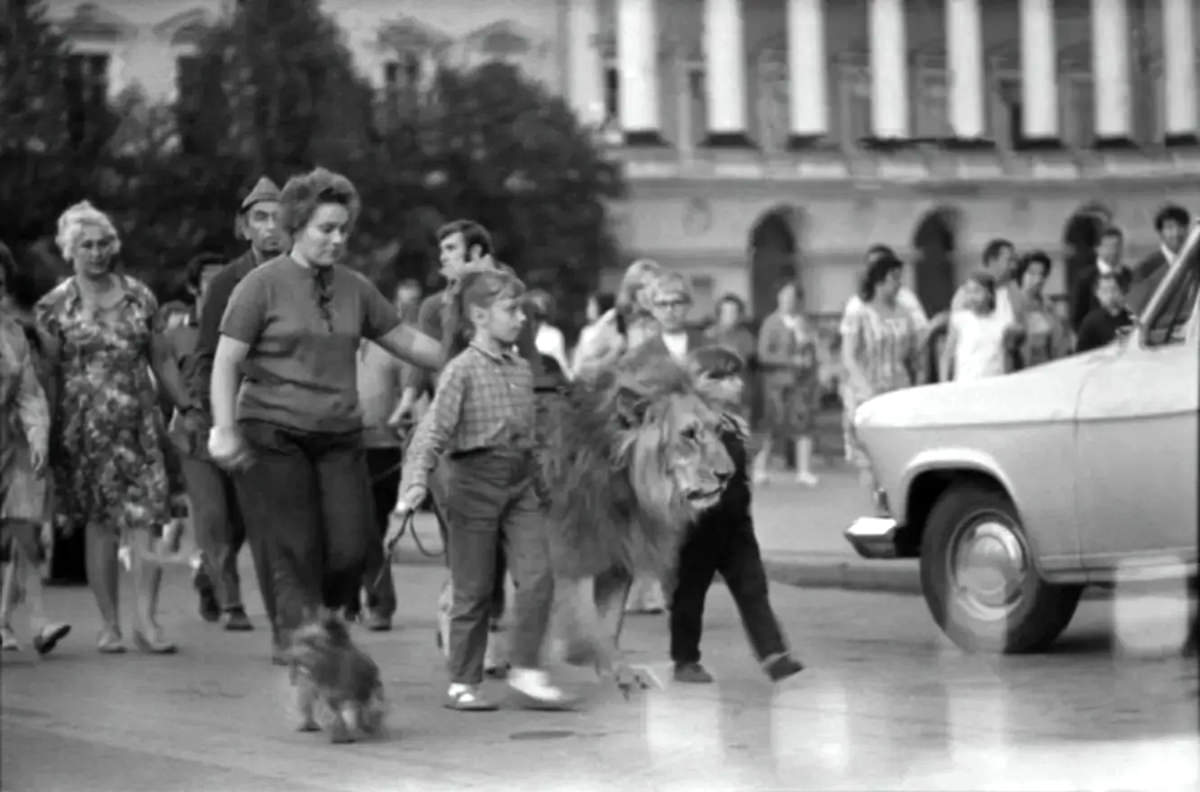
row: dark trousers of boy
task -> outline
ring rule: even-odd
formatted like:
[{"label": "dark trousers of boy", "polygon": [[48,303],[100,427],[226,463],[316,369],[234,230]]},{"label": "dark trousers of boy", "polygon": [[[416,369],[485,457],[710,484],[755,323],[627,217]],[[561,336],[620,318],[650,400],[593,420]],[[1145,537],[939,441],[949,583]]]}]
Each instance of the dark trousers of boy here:
[{"label": "dark trousers of boy", "polygon": [[[387,532],[400,481],[403,452],[399,447],[368,448],[366,454],[372,497],[373,523],[380,543]],[[385,618],[392,618],[396,608],[396,597],[390,561],[384,553],[369,553],[363,581],[368,608],[374,613]],[[360,600],[356,591],[349,604],[352,611],[357,613]]]},{"label": "dark trousers of boy", "polygon": [[787,651],[782,631],[768,601],[768,585],[752,523],[746,516],[739,519],[736,510],[722,509],[719,505],[692,525],[680,551],[677,578],[670,614],[670,655],[676,665],[699,663],[703,614],[706,596],[716,572],[720,572],[728,587],[738,609],[752,648],[759,662]]},{"label": "dark trousers of boy", "polygon": [[476,685],[482,681],[489,626],[497,576],[497,548],[503,543],[516,588],[514,625],[509,658],[514,668],[540,668],[540,653],[551,610],[554,584],[550,567],[547,529],[534,486],[534,460],[532,452],[487,450],[445,455],[438,466],[444,466],[442,484],[446,496],[440,501],[447,526],[447,551],[454,597],[451,608],[448,668],[452,683]]},{"label": "dark trousers of boy", "polygon": [[367,462],[360,431],[341,433],[307,432],[263,421],[243,420],[239,425],[254,460],[239,478],[240,491],[251,496],[244,517],[264,536],[271,571],[279,642],[287,647],[294,629],[315,616],[319,606],[339,610],[356,594],[368,563],[382,563],[373,556],[382,554],[382,544],[373,534]]},{"label": "dark trousers of boy", "polygon": [[[180,454],[180,463],[189,499],[192,522],[196,542],[205,557],[205,572],[213,584],[220,607],[225,612],[243,608],[238,567],[238,555],[246,540],[246,529],[233,478],[209,459]],[[253,553],[256,571],[262,587],[264,577],[269,585],[269,572],[261,553]],[[264,603],[268,605],[268,619],[271,614],[268,593],[263,590]]]},{"label": "dark trousers of boy", "polygon": [[[495,581],[490,603],[489,616],[491,624],[495,626],[503,617],[506,605],[506,590],[505,583],[508,567],[503,542],[496,544],[496,562]],[[446,511],[438,504],[446,502],[449,496],[445,490],[444,479],[444,471],[445,459],[430,476],[430,489],[429,502],[438,523],[443,547],[448,547]],[[448,568],[450,563],[448,552],[445,560]]]}]

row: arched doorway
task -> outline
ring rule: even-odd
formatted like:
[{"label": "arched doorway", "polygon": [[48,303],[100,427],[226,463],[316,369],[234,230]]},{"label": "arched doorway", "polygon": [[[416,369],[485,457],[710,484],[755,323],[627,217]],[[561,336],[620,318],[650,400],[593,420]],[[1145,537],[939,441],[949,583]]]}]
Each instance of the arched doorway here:
[{"label": "arched doorway", "polygon": [[1093,265],[1097,246],[1103,229],[1111,222],[1112,214],[1107,208],[1099,204],[1093,203],[1085,205],[1075,212],[1066,222],[1063,233],[1064,257],[1066,268],[1066,282],[1068,289]]},{"label": "arched doorway", "polygon": [[924,309],[931,316],[949,308],[957,282],[955,252],[960,219],[959,211],[952,207],[940,207],[926,214],[917,226],[911,243],[916,252],[913,270],[916,293]]},{"label": "arched doorway", "polygon": [[793,279],[799,277],[798,243],[795,230],[795,211],[785,208],[771,210],[761,217],[751,230],[749,240],[751,264],[751,311],[757,323],[775,309],[775,294],[779,283],[785,279]]}]

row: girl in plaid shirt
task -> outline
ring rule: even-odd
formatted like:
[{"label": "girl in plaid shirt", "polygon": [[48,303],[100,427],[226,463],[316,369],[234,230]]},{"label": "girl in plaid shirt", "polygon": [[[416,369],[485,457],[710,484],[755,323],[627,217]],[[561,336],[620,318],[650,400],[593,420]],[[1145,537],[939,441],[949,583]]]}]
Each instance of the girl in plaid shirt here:
[{"label": "girl in plaid shirt", "polygon": [[[514,345],[526,319],[523,307],[524,284],[509,270],[488,268],[469,271],[459,280],[451,297],[447,338],[466,340],[466,346],[444,367],[432,403],[416,429],[405,461],[396,512],[404,517],[427,497],[429,474],[441,458],[448,496],[444,509],[448,532],[447,548],[453,592],[450,620],[448,668],[451,677],[445,706],[465,712],[496,709],[480,692],[488,633],[489,612],[496,570],[496,544],[503,540],[516,586],[515,619],[508,684],[525,707],[559,709],[571,705],[564,692],[551,684],[538,658],[548,624],[553,595],[547,532],[535,486],[535,406],[531,365],[516,354]],[[386,540],[389,547],[399,538],[400,521],[394,521]]]}]

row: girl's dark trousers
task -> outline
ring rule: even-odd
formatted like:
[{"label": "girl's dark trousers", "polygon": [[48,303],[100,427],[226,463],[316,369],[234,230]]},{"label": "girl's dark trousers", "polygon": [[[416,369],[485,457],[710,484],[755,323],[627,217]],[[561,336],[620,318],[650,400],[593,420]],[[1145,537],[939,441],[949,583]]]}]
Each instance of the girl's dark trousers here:
[{"label": "girl's dark trousers", "polygon": [[534,458],[532,452],[487,450],[446,455],[439,464],[445,496],[439,502],[447,527],[447,554],[451,575],[453,599],[451,607],[448,670],[452,683],[477,684],[481,683],[497,572],[497,548],[503,544],[515,586],[514,619],[509,658],[513,666],[520,668],[540,667],[540,652],[549,620],[554,586],[549,560],[548,531],[534,486]]},{"label": "girl's dark trousers", "polygon": [[247,521],[261,531],[266,546],[271,575],[280,643],[288,645],[292,631],[314,616],[319,606],[338,610],[357,593],[367,562],[383,552],[372,521],[372,502],[367,465],[360,431],[341,433],[305,432],[263,421],[245,420],[239,424],[254,457],[251,465],[241,474],[239,490],[247,495],[242,504]]}]

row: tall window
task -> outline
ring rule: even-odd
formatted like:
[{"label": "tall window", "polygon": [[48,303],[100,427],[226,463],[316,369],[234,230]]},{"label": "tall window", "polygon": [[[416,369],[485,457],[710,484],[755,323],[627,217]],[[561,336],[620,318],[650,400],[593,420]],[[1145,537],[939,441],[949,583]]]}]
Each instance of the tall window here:
[{"label": "tall window", "polygon": [[620,83],[619,70],[615,62],[607,62],[604,68],[604,98],[605,122],[619,120],[620,105],[619,101]]},{"label": "tall window", "polygon": [[97,145],[102,142],[110,124],[108,109],[108,74],[110,58],[108,54],[72,54],[67,56],[64,78],[68,108],[67,118],[68,134],[73,145],[78,148],[87,145]]}]

